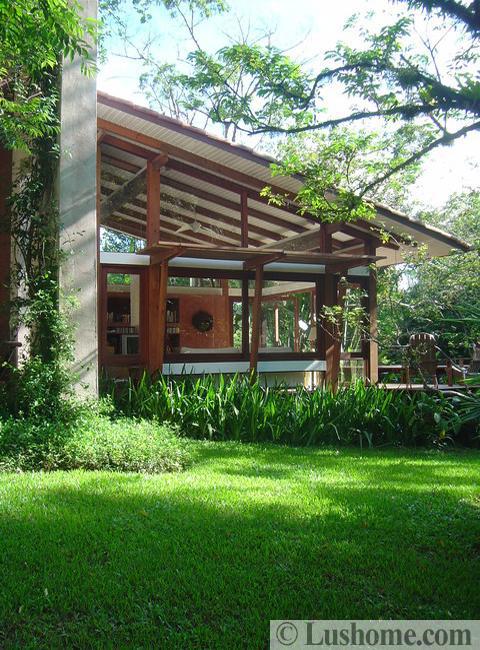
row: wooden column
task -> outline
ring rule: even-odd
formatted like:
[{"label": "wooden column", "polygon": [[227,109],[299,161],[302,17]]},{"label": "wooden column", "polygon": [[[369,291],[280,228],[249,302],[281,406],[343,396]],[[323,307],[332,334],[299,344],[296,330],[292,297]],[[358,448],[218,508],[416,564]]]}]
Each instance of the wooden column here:
[{"label": "wooden column", "polygon": [[243,190],[240,197],[241,199],[241,246],[246,248],[248,245],[248,198],[247,191]]},{"label": "wooden column", "polygon": [[[367,287],[367,301],[369,321],[368,334],[369,335],[366,347],[367,359],[366,376],[371,383],[378,383],[378,328],[377,305],[377,269],[374,267],[370,269]],[[366,254],[376,256],[376,246],[374,242],[370,242],[365,244]]]},{"label": "wooden column", "polygon": [[166,317],[166,307],[168,276],[168,260],[165,260],[160,263],[149,266],[148,285],[148,346],[147,350],[148,362],[147,360],[149,373],[162,372],[163,366],[165,343]]},{"label": "wooden column", "polygon": [[146,183],[147,209],[146,222],[146,234],[147,246],[151,246],[157,243],[160,239],[160,177],[161,173],[159,164],[155,160],[147,162]]},{"label": "wooden column", "polygon": [[[319,352],[321,353],[326,362],[325,383],[335,389],[338,383],[338,379],[340,370],[340,344],[333,324],[321,319],[317,331],[317,343]],[[338,279],[336,275],[326,271],[323,277],[319,281],[317,288],[317,318],[319,313],[323,306],[328,307],[332,307],[338,304],[337,287],[338,283]],[[320,232],[320,247],[323,252],[332,253],[332,236],[329,230],[328,224],[322,224]]]},{"label": "wooden column", "polygon": [[[167,285],[168,281],[168,258],[149,267],[148,282],[148,300],[147,304],[148,316],[148,332],[147,362],[149,373],[162,372],[165,346]],[[166,161],[166,155],[160,154],[155,159],[147,162],[146,179],[147,210],[146,221],[146,234],[147,246],[155,245],[160,239],[160,185],[161,169]]]},{"label": "wooden column", "polygon": [[259,342],[260,340],[261,314],[262,294],[264,269],[262,264],[255,267],[255,281],[254,298],[252,312],[252,331],[250,351],[250,372],[253,373],[257,371]]},{"label": "wooden column", "polygon": [[[337,387],[340,368],[339,365],[340,358],[339,349],[340,344],[337,337],[334,324],[330,322],[324,322],[326,373],[325,379],[327,384],[333,389]],[[324,280],[324,305],[327,307],[333,307],[338,304],[337,295],[337,287],[338,279],[336,275],[331,273],[325,273]]]}]

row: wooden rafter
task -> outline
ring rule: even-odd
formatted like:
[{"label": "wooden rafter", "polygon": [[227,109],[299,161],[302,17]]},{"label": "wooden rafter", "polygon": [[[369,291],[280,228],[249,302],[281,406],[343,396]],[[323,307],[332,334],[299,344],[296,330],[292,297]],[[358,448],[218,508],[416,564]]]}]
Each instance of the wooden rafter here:
[{"label": "wooden rafter", "polygon": [[145,160],[153,160],[157,156],[158,152],[144,148],[133,143],[108,134],[103,137],[103,144],[120,150]]},{"label": "wooden rafter", "polygon": [[242,173],[227,166],[165,142],[103,119],[99,117],[98,122],[99,127],[110,133],[115,133],[118,135],[149,147],[162,150],[169,155],[184,161],[194,164],[226,177],[242,184],[251,189],[261,190],[267,185],[272,188],[272,191],[293,200],[295,195],[276,185],[269,180],[263,180],[247,174]]},{"label": "wooden rafter", "polygon": [[320,227],[310,230],[301,234],[287,238],[273,244],[268,244],[262,247],[262,250],[267,250],[271,248],[282,248],[283,250],[298,251],[308,251],[319,247],[320,243]]},{"label": "wooden rafter", "polygon": [[[206,201],[220,206],[232,211],[238,215],[241,211],[241,204],[213,193],[192,186],[172,178],[165,173],[162,173],[162,184],[186,193]],[[248,211],[250,217],[272,224],[289,231],[300,233],[305,232],[306,227],[297,223],[293,223],[287,216],[283,217],[265,212],[253,207],[249,206]],[[105,163],[131,173],[136,173],[140,168],[139,166],[127,161],[115,157],[108,153],[104,153],[103,158]],[[258,228],[254,223],[250,222],[249,226],[253,229]]]},{"label": "wooden rafter", "polygon": [[[172,170],[197,179],[225,190],[234,193],[241,195],[244,191],[248,198],[266,205],[270,205],[268,198],[260,195],[260,191],[250,189],[228,179],[223,177],[174,159],[172,159],[169,166]],[[298,215],[299,208],[290,203],[281,206],[277,206],[279,210],[297,216],[295,217],[303,216],[308,219],[314,219],[305,215]]]},{"label": "wooden rafter", "polygon": [[[193,206],[187,199],[170,194],[163,189],[161,192],[161,197],[162,205],[166,202],[195,215],[199,221],[207,224],[211,221],[222,223],[232,227],[237,231],[241,231],[241,220],[224,214],[198,205]],[[276,241],[282,240],[282,236],[276,232],[251,223],[249,229],[252,233]],[[112,175],[112,184],[116,185],[120,185],[125,179]],[[162,186],[168,185],[165,175],[162,175]],[[249,241],[249,244],[255,245],[256,240],[252,236]],[[260,247],[263,242],[257,242]],[[109,194],[114,190],[109,190]],[[136,200],[140,200],[138,196]]]},{"label": "wooden rafter", "polygon": [[131,202],[139,194],[144,191],[144,188],[146,180],[146,168],[141,170],[134,176],[101,202],[101,219],[102,221],[106,219],[125,204]]}]

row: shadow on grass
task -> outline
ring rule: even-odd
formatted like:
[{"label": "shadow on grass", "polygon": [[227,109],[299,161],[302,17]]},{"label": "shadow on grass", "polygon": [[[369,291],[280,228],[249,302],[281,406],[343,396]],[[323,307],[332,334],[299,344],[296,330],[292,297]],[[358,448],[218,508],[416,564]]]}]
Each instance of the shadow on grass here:
[{"label": "shadow on grass", "polygon": [[[152,476],[82,473],[6,477],[0,482],[2,513],[0,521],[0,557],[3,584],[0,594],[0,647],[186,647],[190,648],[265,647],[270,618],[474,618],[480,607],[478,554],[480,542],[480,519],[473,495],[467,500],[443,487],[436,490],[437,478],[412,477],[411,461],[417,470],[418,454],[392,456],[389,463],[366,456],[361,461],[363,482],[350,481],[349,470],[359,453],[308,452],[268,447],[215,449],[207,446],[197,448],[198,465],[182,475]],[[438,471],[461,471],[462,459],[438,462]],[[461,486],[475,487],[473,478],[463,477]],[[404,480],[405,486],[400,491],[395,484]],[[335,478],[323,479],[331,471]]]}]

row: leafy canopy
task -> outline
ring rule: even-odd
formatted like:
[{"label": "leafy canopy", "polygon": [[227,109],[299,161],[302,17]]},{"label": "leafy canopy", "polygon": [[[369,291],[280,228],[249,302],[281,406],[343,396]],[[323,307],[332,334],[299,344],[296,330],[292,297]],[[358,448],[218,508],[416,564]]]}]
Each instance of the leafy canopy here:
[{"label": "leafy canopy", "polygon": [[59,65],[62,57],[73,58],[76,54],[80,57],[85,70],[93,68],[93,62],[89,44],[95,36],[96,26],[95,21],[81,17],[79,4],[63,0],[0,0],[0,141],[4,146],[29,151],[33,139],[55,132],[58,127],[56,112],[57,94],[44,92],[44,81]]}]

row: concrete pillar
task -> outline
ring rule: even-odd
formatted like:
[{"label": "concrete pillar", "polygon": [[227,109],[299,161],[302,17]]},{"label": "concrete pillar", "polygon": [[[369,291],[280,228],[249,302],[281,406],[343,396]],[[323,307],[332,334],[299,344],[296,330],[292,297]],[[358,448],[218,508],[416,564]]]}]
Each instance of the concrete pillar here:
[{"label": "concrete pillar", "polygon": [[[61,133],[60,142],[61,152],[59,176],[60,246],[66,254],[66,259],[61,268],[60,283],[64,294],[75,294],[78,303],[74,310],[73,319],[75,327],[75,358],[73,370],[79,375],[79,386],[86,386],[86,393],[96,396],[98,389],[97,285],[96,175],[97,126],[96,121],[96,79],[82,74],[79,60],[65,61],[62,75],[61,90]],[[97,17],[97,0],[79,0],[86,16]]]}]

